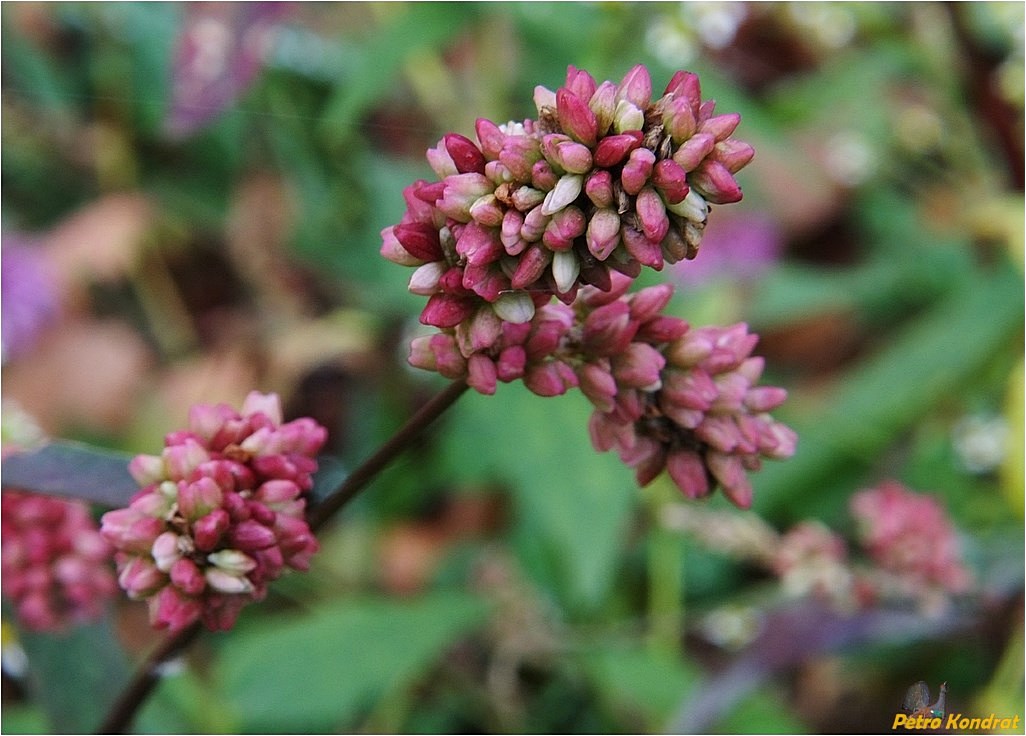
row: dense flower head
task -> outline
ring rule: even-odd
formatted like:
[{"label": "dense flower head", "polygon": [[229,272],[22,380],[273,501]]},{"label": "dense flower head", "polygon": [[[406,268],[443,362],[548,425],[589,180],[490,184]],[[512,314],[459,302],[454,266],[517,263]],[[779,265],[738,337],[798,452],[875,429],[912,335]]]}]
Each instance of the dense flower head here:
[{"label": "dense flower head", "polygon": [[580,302],[584,312],[585,340],[591,340],[590,358],[580,369],[582,389],[596,407],[589,426],[594,447],[601,451],[616,449],[624,463],[634,468],[639,485],[647,485],[665,469],[686,498],[701,498],[719,486],[736,506],[749,508],[753,492],[746,472],[759,469],[763,458],[784,459],[794,454],[797,439],[794,431],[768,414],[786,399],[785,389],[757,385],[763,371],[764,359],[750,355],[758,339],[742,322],[733,326],[691,328],[684,320],[659,315],[673,291],[667,284],[610,301],[610,295],[591,289]]},{"label": "dense flower head", "polygon": [[476,141],[455,133],[448,134],[426,155],[439,181],[417,181],[403,192],[408,207],[400,223],[382,230],[382,255],[395,262],[416,268],[409,290],[429,298],[420,321],[443,328],[455,328],[488,304],[502,321],[520,323],[530,321],[535,307],[555,296],[569,305],[584,284],[608,291],[615,272],[636,278],[643,266],[654,268],[696,256],[711,204],[737,202],[742,194],[734,176],[755,154],[751,146],[731,137],[741,118],[736,114],[714,115],[714,101],[702,101],[698,76],[679,70],[656,100],[647,68],[638,64],[617,84],[608,81],[598,84],[587,72],[569,66],[565,85],[554,92],[539,86],[534,93],[539,118],[500,125],[481,117],[476,123]]},{"label": "dense flower head", "polygon": [[268,584],[289,568],[305,571],[319,546],[305,519],[305,492],[311,489],[316,455],[326,440],[326,431],[309,417],[283,423],[279,397],[251,391],[239,413],[227,405],[196,405],[189,411],[189,429],[168,434],[161,456],[140,455],[133,459],[128,469],[142,487],[126,508],[108,512],[103,518],[101,532],[116,548],[120,586],[133,598],[147,600],[152,624],[177,631],[201,619],[209,629],[230,629],[243,605],[264,597]]},{"label": "dense flower head", "polygon": [[915,493],[896,481],[885,481],[875,487],[858,492],[851,498],[850,509],[855,519],[859,540],[879,568],[900,578],[909,592],[926,592],[929,588],[955,593],[966,590],[970,581],[968,572],[962,563],[957,537],[945,511],[936,498],[928,494]]},{"label": "dense flower head", "polygon": [[87,506],[81,502],[28,493],[5,491],[0,506],[0,540],[2,567],[2,592],[12,603],[20,621],[32,630],[53,631],[96,618],[102,613],[104,603],[114,594],[116,587],[110,561],[113,550],[101,536]]}]

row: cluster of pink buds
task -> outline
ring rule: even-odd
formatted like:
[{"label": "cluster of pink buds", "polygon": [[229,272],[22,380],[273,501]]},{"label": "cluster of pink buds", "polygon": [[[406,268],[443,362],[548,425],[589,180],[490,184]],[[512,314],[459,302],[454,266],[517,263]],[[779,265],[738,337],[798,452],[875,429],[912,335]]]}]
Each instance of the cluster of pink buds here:
[{"label": "cluster of pink buds", "polygon": [[630,296],[625,294],[644,266],[656,269],[697,255],[710,205],[740,201],[742,194],[734,176],[755,154],[751,146],[731,137],[741,118],[738,114],[714,115],[714,101],[702,101],[697,75],[679,70],[656,100],[647,68],[638,64],[619,83],[597,83],[589,73],[569,66],[564,86],[553,92],[541,86],[534,89],[538,118],[501,125],[479,118],[476,142],[452,132],[426,153],[438,181],[418,181],[405,189],[406,210],[400,223],[382,230],[382,255],[393,262],[415,267],[408,289],[428,299],[419,320],[441,331],[412,340],[410,363],[466,383],[482,393],[494,393],[497,383],[522,379],[533,392],[552,397],[578,385],[597,408],[590,425],[593,443],[600,451],[615,449],[645,485],[666,469],[687,497],[705,497],[719,484],[737,506],[749,507],[752,491],[745,471],[758,469],[762,458],[787,458],[794,452],[795,434],[766,414],[787,397],[782,389],[756,386],[764,363],[750,354],[757,338],[743,326],[691,330],[685,321],[661,314],[672,294],[672,286],[650,287]]},{"label": "cluster of pink buds", "polygon": [[459,327],[451,334],[444,332],[415,338],[411,343],[410,362],[414,366],[438,372],[444,376],[455,379],[465,378],[469,385],[484,394],[494,394],[498,381],[509,382],[521,379],[530,390],[541,396],[560,395],[579,384],[572,366],[560,357],[575,319],[573,310],[561,303],[555,302],[538,308],[529,323],[502,322],[489,310],[481,310],[465,331]]},{"label": "cluster of pink buds", "polygon": [[101,533],[117,550],[119,582],[131,598],[148,600],[151,624],[177,631],[200,619],[212,630],[230,629],[244,604],[264,597],[268,583],[279,577],[286,567],[305,571],[319,546],[305,519],[305,492],[311,488],[316,455],[326,440],[326,430],[308,417],[283,423],[279,397],[251,392],[239,413],[226,405],[196,405],[190,410],[189,429],[168,434],[161,456],[137,455],[128,468],[142,488],[125,508],[109,512],[102,517]]},{"label": "cluster of pink buds", "polygon": [[608,81],[598,85],[589,73],[569,66],[565,85],[554,92],[539,86],[534,92],[539,119],[499,125],[483,118],[476,121],[477,142],[451,132],[427,155],[439,181],[418,181],[404,191],[407,209],[400,223],[382,230],[382,255],[395,262],[417,268],[410,281],[410,291],[429,297],[420,319],[425,324],[450,329],[473,318],[481,308],[491,308],[503,322],[529,322],[536,306],[553,296],[572,304],[579,286],[591,284],[608,291],[612,272],[636,277],[644,265],[655,269],[696,255],[708,215],[708,204],[740,201],[742,192],[733,176],[755,155],[751,146],[731,137],[741,117],[737,114],[713,115],[714,101],[702,101],[697,75],[682,71],[675,73],[660,98],[652,100],[652,83],[647,68],[638,64],[617,85]]},{"label": "cluster of pink buds", "polygon": [[962,564],[957,537],[945,511],[933,495],[915,493],[896,481],[886,481],[873,488],[862,490],[853,496],[849,505],[856,522],[860,542],[880,569],[897,577],[909,593],[922,593],[934,589],[955,593],[966,591],[970,582],[968,571]]},{"label": "cluster of pink buds", "polygon": [[100,535],[86,505],[81,502],[18,492],[5,492],[0,507],[0,524],[3,595],[11,600],[21,622],[33,630],[54,631],[69,625],[97,618],[102,612],[104,602],[112,596],[116,588],[110,561],[112,550]]},{"label": "cluster of pink buds", "polygon": [[757,385],[763,371],[764,359],[750,355],[758,339],[741,323],[728,328],[708,327],[692,329],[684,320],[660,315],[673,290],[667,285],[646,288],[632,295],[619,296],[616,287],[609,294],[590,289],[580,301],[586,353],[602,356],[580,368],[582,390],[597,408],[589,423],[593,445],[600,451],[616,449],[625,463],[634,468],[639,485],[648,484],[664,470],[687,498],[705,497],[718,485],[736,506],[747,509],[752,503],[752,488],[746,472],[760,468],[762,458],[783,459],[794,454],[797,438],[793,431],[767,414],[786,399],[785,389]]}]

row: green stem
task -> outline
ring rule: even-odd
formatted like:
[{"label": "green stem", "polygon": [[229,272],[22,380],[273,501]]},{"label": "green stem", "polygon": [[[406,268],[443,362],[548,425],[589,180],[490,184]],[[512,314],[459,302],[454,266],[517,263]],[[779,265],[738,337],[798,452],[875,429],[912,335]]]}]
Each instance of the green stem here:
[{"label": "green stem", "polygon": [[648,539],[647,558],[649,583],[648,608],[649,617],[648,646],[652,652],[668,652],[677,657],[681,651],[684,622],[684,604],[683,565],[684,541],[682,536],[664,527],[660,521],[661,513],[666,504],[680,497],[664,478],[652,485],[647,496],[651,528]]}]

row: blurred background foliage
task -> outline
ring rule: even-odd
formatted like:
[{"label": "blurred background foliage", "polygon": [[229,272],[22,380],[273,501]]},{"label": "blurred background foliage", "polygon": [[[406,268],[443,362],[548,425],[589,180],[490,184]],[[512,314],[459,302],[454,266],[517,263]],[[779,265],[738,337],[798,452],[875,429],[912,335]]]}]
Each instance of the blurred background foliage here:
[{"label": "blurred background foliage", "polygon": [[[329,428],[334,472],[356,465],[443,384],[404,365],[421,300],[406,293],[408,273],[379,257],[380,231],[403,213],[402,186],[431,174],[422,153],[449,130],[471,135],[476,116],[502,121],[533,116],[533,86],[559,87],[569,63],[616,82],[634,63],[647,63],[659,89],[678,67],[696,71],[720,111],[743,113],[738,135],[756,146],[757,158],[741,175],[744,202],[713,213],[701,255],[659,275],[680,284],[673,310],[695,324],[747,321],[760,335],[771,383],[789,388],[790,400],[777,414],[801,434],[797,457],[757,474],[754,512],[736,512],[721,498],[685,508],[661,480],[640,491],[618,459],[591,450],[582,396],[544,399],[507,384],[493,398],[469,394],[328,529],[311,573],[281,580],[266,603],[245,611],[234,633],[206,637],[174,663],[135,725],[143,732],[871,732],[888,730],[907,686],[949,682],[949,712],[1023,714],[1023,7],[1021,3],[126,3],[4,3],[2,10],[3,389],[5,424],[34,423],[48,434],[127,452],[152,452],[197,401],[239,403],[252,387],[282,394],[288,416],[310,415]],[[937,611],[910,606],[840,612],[788,594],[771,574],[671,522],[673,514],[777,530],[814,518],[851,539],[850,495],[890,477],[938,498],[951,514],[976,587]],[[26,634],[4,617],[3,731],[81,732],[95,726],[135,661],[157,642],[140,604],[123,601],[105,621],[54,637]]]}]

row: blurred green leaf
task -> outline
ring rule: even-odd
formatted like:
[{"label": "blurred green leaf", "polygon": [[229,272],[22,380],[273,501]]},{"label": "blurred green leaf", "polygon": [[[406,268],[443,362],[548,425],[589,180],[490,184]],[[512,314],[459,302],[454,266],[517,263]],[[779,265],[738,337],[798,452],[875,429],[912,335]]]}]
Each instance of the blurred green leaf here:
[{"label": "blurred green leaf", "polygon": [[639,493],[630,472],[614,454],[599,454],[590,445],[587,426],[591,406],[577,391],[556,399],[538,397],[519,384],[502,385],[493,397],[471,393],[461,399],[451,420],[459,430],[447,433],[442,448],[455,477],[479,480],[491,473],[512,484],[518,521],[515,541],[522,563],[570,608],[594,608],[602,602],[612,582],[630,518],[630,510]]},{"label": "blurred green leaf", "polygon": [[789,709],[781,696],[767,688],[762,688],[743,699],[732,709],[729,715],[719,721],[715,732],[729,734],[795,734],[810,733],[808,727],[790,713]]},{"label": "blurred green leaf", "polygon": [[488,610],[483,600],[466,594],[441,593],[406,602],[371,599],[352,600],[289,619],[269,619],[234,636],[214,668],[227,698],[226,706],[233,709],[243,730],[287,732],[348,730],[368,707],[388,692],[407,685],[430,665],[451,642],[482,624]]},{"label": "blurred green leaf", "polygon": [[963,381],[1022,336],[1022,281],[1013,271],[1002,269],[995,273],[977,273],[967,277],[964,286],[951,292],[928,312],[893,336],[877,354],[851,370],[837,384],[837,389],[825,399],[820,413],[790,422],[800,436],[797,454],[786,462],[768,463],[754,479],[756,488],[755,507],[760,513],[776,515],[790,509],[790,513],[815,514],[832,504],[834,508],[844,503],[846,494],[821,492],[845,470],[864,471],[875,467],[884,448],[940,401],[957,393]]},{"label": "blurred green leaf", "polygon": [[111,706],[121,687],[129,679],[129,663],[118,642],[110,619],[105,617],[98,622],[77,626],[60,633],[23,632],[18,635],[29,660],[30,688],[49,720],[55,733],[87,733],[95,729]]},{"label": "blurred green leaf", "polygon": [[4,734],[44,734],[51,733],[51,729],[47,724],[45,716],[40,709],[27,705],[6,703],[3,708],[2,723],[2,730]]},{"label": "blurred green leaf", "polygon": [[139,487],[128,473],[128,463],[132,456],[78,443],[54,441],[35,451],[11,455],[2,461],[2,488],[81,499],[113,507],[125,506],[130,498]]},{"label": "blurred green leaf", "polygon": [[637,646],[629,648],[621,646],[600,646],[582,655],[582,664],[587,675],[607,705],[622,723],[637,731],[661,732],[663,727],[698,680],[698,674],[693,666],[666,652],[656,652]]},{"label": "blurred green leaf", "polygon": [[393,77],[398,73],[403,63],[412,53],[441,46],[456,34],[477,12],[476,3],[410,3],[387,8],[388,17],[382,26],[364,36],[365,40],[359,47],[360,53],[350,56],[359,65],[350,69],[325,108],[320,126],[327,139],[337,143],[357,134],[359,118],[366,108],[390,89]]}]

